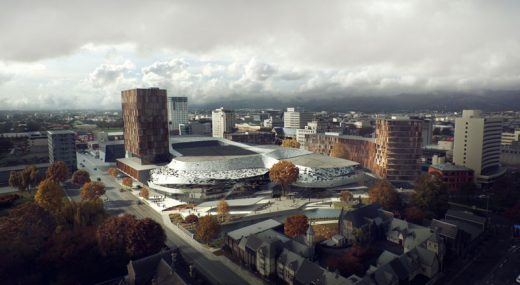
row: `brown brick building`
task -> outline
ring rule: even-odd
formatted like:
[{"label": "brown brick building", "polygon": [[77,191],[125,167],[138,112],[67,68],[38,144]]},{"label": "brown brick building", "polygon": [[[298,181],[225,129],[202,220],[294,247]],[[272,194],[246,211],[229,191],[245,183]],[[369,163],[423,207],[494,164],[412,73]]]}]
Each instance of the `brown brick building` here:
[{"label": "brown brick building", "polygon": [[436,173],[440,176],[443,181],[447,186],[449,191],[453,193],[459,191],[463,185],[473,182],[474,178],[474,171],[466,167],[452,164],[448,163],[432,165],[428,168],[428,173]]},{"label": "brown brick building", "polygon": [[157,88],[150,88],[148,89],[134,89],[122,91],[122,104],[124,128],[124,137],[125,151],[133,157],[139,158],[143,164],[166,162],[170,159],[169,148],[167,105],[167,95],[166,90]]}]

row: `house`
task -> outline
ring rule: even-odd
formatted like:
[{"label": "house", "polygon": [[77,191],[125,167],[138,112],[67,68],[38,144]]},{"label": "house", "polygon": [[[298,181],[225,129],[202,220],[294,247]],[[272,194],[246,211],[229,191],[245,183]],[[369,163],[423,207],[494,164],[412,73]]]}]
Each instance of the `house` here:
[{"label": "house", "polygon": [[[269,219],[264,221],[248,226],[229,232],[225,236],[225,244],[231,251],[236,257],[240,257],[239,254],[240,252],[239,245],[244,237],[248,237],[250,236],[267,230],[276,228],[282,225],[281,223],[272,219]],[[245,247],[245,244],[242,245],[242,251]]]},{"label": "house", "polygon": [[363,206],[350,211],[345,212],[341,210],[338,223],[338,232],[345,237],[346,240],[352,243],[357,237],[357,232],[360,231],[364,232],[369,242],[380,239],[385,238],[385,229],[383,228],[384,224],[389,218],[393,216],[392,214],[386,211],[382,210],[381,206],[374,204]]},{"label": "house", "polygon": [[175,271],[175,264],[178,251],[177,249],[170,249],[172,250],[163,251],[137,260],[133,260],[128,263],[127,268],[128,274],[123,284],[134,285],[147,285],[151,284],[158,285],[170,285],[168,284],[181,285],[189,284],[179,276]]}]

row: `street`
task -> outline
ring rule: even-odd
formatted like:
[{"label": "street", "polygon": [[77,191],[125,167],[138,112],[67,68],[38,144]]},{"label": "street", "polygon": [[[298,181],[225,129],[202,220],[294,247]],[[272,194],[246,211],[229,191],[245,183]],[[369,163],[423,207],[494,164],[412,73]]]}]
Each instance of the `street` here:
[{"label": "street", "polygon": [[[237,268],[230,268],[228,263],[224,264],[218,257],[206,251],[200,251],[192,246],[181,237],[164,225],[161,215],[145,204],[137,205],[138,198],[127,191],[120,192],[120,185],[116,182],[114,178],[106,173],[106,169],[99,160],[91,159],[86,155],[78,153],[78,163],[83,163],[85,167],[79,166],[79,169],[87,170],[90,174],[92,180],[96,180],[98,176],[105,185],[106,192],[103,198],[109,198],[105,204],[105,208],[108,213],[112,215],[117,215],[127,213],[135,216],[138,218],[151,218],[160,224],[165,231],[167,238],[166,244],[170,247],[178,247],[181,253],[186,260],[191,263],[208,279],[213,281],[217,284],[265,284],[262,280],[255,278],[251,275],[244,278],[244,274],[237,274]],[[75,189],[66,189],[67,195],[75,200],[79,200],[79,190]]]}]

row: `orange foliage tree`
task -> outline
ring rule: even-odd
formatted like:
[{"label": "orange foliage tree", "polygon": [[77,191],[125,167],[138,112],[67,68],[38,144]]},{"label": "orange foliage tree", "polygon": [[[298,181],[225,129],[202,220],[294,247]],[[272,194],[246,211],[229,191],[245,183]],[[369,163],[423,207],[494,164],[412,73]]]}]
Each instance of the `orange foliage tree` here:
[{"label": "orange foliage tree", "polygon": [[47,178],[57,182],[63,182],[68,179],[70,175],[69,170],[65,162],[61,161],[56,161],[50,165],[47,170]]},{"label": "orange foliage tree", "polygon": [[198,217],[196,215],[192,214],[191,214],[187,216],[184,221],[189,224],[197,223],[198,221]]},{"label": "orange foliage tree", "polygon": [[340,194],[340,200],[343,202],[348,202],[352,200],[353,198],[353,196],[351,192],[349,191],[342,191]]},{"label": "orange foliage tree", "polygon": [[372,186],[369,190],[369,199],[370,203],[376,203],[381,205],[385,210],[390,211],[397,211],[400,209],[401,203],[399,196],[397,192],[391,183],[386,180],[380,180]]},{"label": "orange foliage tree", "polygon": [[74,184],[82,186],[83,185],[86,183],[91,181],[90,176],[90,175],[87,171],[83,170],[77,170],[73,173],[72,177],[72,181]]},{"label": "orange foliage tree", "polygon": [[199,219],[196,227],[195,234],[196,239],[204,242],[208,242],[216,238],[218,235],[220,231],[220,226],[215,216],[208,215],[204,216]]},{"label": "orange foliage tree", "polygon": [[105,186],[102,182],[94,181],[93,182],[89,182],[85,183],[81,189],[80,194],[81,199],[84,200],[93,200],[105,194]]},{"label": "orange foliage tree", "polygon": [[164,230],[160,224],[149,218],[145,218],[137,221],[128,231],[126,249],[128,256],[133,259],[137,259],[156,253],[162,249],[165,245],[166,237]]},{"label": "orange foliage tree", "polygon": [[292,215],[287,217],[285,222],[284,225],[284,232],[287,236],[291,237],[295,237],[299,235],[303,235],[306,233],[307,229],[309,226],[308,219],[305,215],[301,214],[295,214],[297,215]]},{"label": "orange foliage tree", "polygon": [[406,221],[417,224],[422,224],[423,221],[425,217],[425,214],[420,208],[413,206],[405,209],[404,214]]},{"label": "orange foliage tree", "polygon": [[128,187],[132,187],[133,183],[133,180],[131,178],[127,177],[126,177],[122,179],[122,183],[123,185]]},{"label": "orange foliage tree", "polygon": [[52,213],[56,213],[60,211],[62,207],[63,203],[63,199],[65,195],[63,190],[59,184],[53,180],[49,179],[45,179],[39,184],[38,189],[36,193],[34,198],[36,203],[41,207],[47,210]]},{"label": "orange foliage tree", "polygon": [[222,221],[224,221],[228,219],[230,209],[228,203],[223,199],[221,200],[220,200],[217,206],[217,213],[221,220]]},{"label": "orange foliage tree", "polygon": [[298,179],[299,174],[299,170],[291,161],[283,160],[278,162],[272,166],[269,172],[269,176],[271,181],[279,184],[282,186],[282,192],[284,192],[286,187],[293,183]]},{"label": "orange foliage tree", "polygon": [[282,147],[293,148],[300,148],[300,144],[296,139],[288,138],[286,139],[284,139],[281,144]]},{"label": "orange foliage tree", "polygon": [[118,172],[117,168],[111,167],[110,168],[109,167],[107,171],[108,173],[108,174],[114,177],[116,177],[118,173]]},{"label": "orange foliage tree", "polygon": [[97,241],[101,251],[105,256],[123,257],[127,257],[126,246],[128,231],[128,229],[134,227],[137,222],[134,216],[128,214],[121,216],[114,216],[106,219],[98,228],[96,234]]},{"label": "orange foliage tree", "polygon": [[149,189],[145,187],[142,187],[140,190],[140,191],[139,195],[145,199],[147,199],[148,201],[149,197]]}]

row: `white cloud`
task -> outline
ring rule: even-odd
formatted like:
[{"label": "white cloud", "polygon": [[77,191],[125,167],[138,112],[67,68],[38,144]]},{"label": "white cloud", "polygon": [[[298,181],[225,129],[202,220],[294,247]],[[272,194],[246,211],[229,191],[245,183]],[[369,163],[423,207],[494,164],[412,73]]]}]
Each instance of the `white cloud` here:
[{"label": "white cloud", "polygon": [[134,69],[135,69],[135,65],[130,61],[128,60],[121,64],[115,64],[105,63],[96,68],[93,72],[90,73],[88,79],[95,88],[101,88],[120,83],[124,82],[125,78],[125,74]]}]

